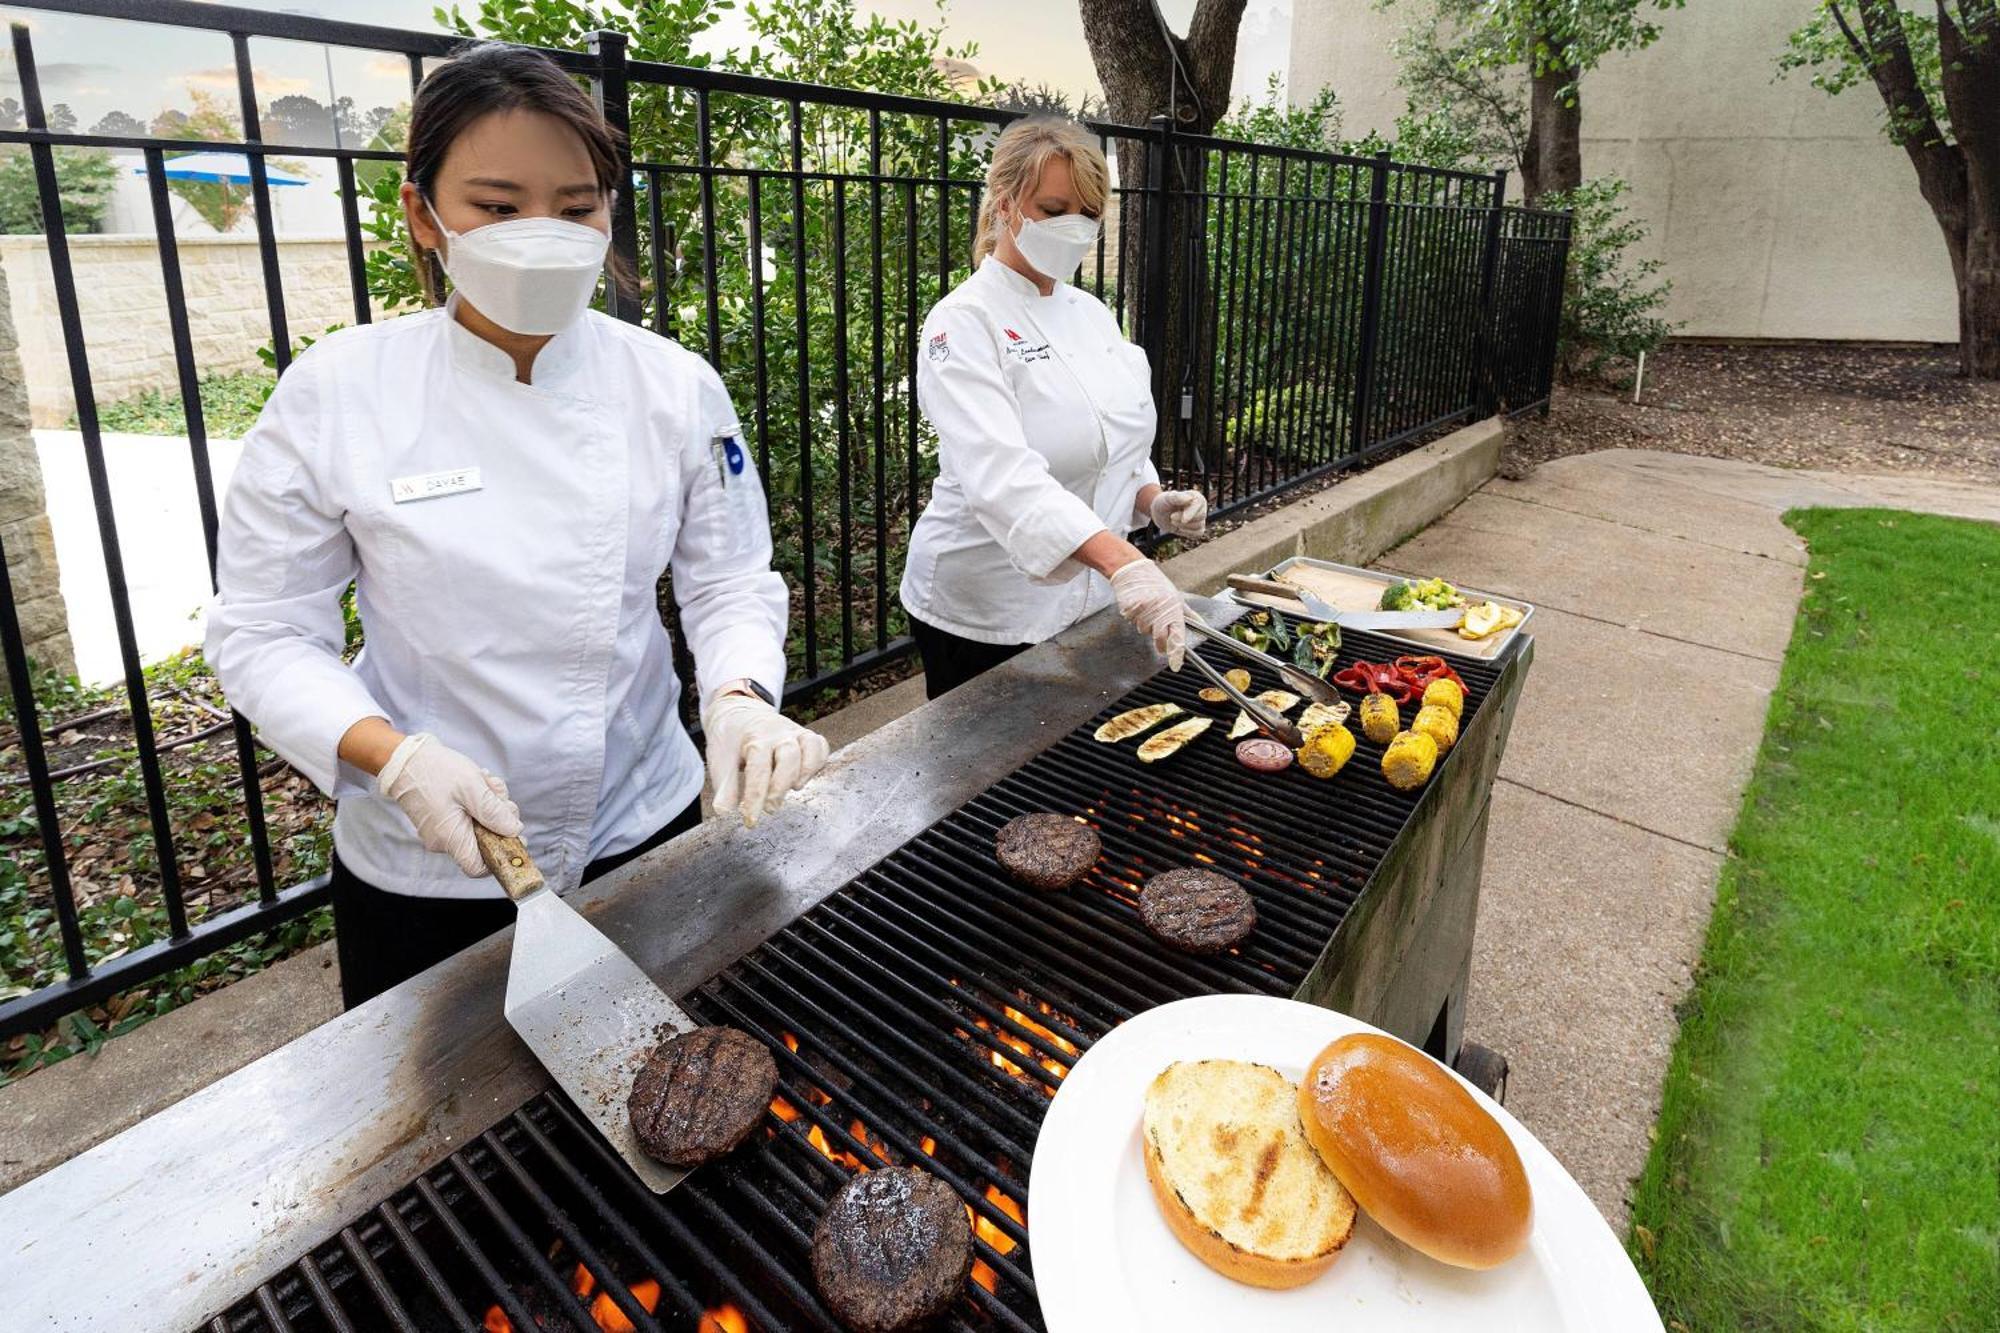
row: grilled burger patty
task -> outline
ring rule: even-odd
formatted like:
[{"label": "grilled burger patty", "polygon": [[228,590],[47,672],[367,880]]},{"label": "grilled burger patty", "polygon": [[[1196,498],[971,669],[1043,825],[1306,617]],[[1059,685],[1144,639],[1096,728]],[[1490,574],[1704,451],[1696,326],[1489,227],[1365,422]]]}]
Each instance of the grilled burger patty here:
[{"label": "grilled burger patty", "polygon": [[1016,878],[1045,892],[1062,889],[1078,881],[1098,860],[1102,847],[1097,831],[1067,816],[1047,812],[1020,816],[1003,825],[996,837],[996,855],[1003,866]]},{"label": "grilled burger patty", "polygon": [[817,1289],[842,1322],[859,1333],[898,1333],[942,1314],[957,1297],[971,1271],[974,1250],[966,1206],[951,1188],[919,1168],[880,1168],[855,1176],[836,1194],[814,1231],[811,1255]]},{"label": "grilled burger patty", "polygon": [[1257,919],[1254,903],[1246,890],[1230,878],[1214,872],[1192,868],[1182,868],[1158,874],[1147,881],[1138,900],[1141,922],[1154,937],[1174,948],[1197,954],[1218,953],[1240,943],[1252,933]]},{"label": "grilled burger patty", "polygon": [[693,1167],[715,1160],[741,1144],[758,1125],[775,1092],[779,1072],[766,1046],[740,1029],[712,1025],[674,1035],[655,1048],[636,1077],[628,1104],[636,1137],[646,1153],[672,1166]]}]

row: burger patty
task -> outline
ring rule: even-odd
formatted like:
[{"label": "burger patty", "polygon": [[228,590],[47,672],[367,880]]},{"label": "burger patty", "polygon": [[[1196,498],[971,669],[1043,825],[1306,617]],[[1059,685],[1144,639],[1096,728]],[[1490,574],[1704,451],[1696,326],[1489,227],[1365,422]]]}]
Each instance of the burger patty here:
[{"label": "burger patty", "polygon": [[1003,866],[1016,878],[1045,892],[1063,889],[1078,881],[1098,860],[1102,846],[1096,830],[1067,816],[1047,812],[1020,816],[1003,825],[996,837],[996,855]]},{"label": "burger patty", "polygon": [[628,1103],[635,1134],[644,1151],[658,1160],[677,1167],[694,1167],[715,1160],[741,1144],[758,1125],[776,1090],[778,1074],[774,1058],[763,1043],[734,1027],[710,1026],[676,1034],[657,1046],[638,1073]]},{"label": "burger patty", "polygon": [[965,1205],[951,1188],[919,1168],[880,1168],[855,1176],[836,1194],[814,1231],[811,1255],[817,1289],[842,1322],[859,1333],[899,1333],[944,1313],[962,1289],[973,1265],[972,1236]]},{"label": "burger patty", "polygon": [[1247,891],[1233,879],[1211,871],[1183,867],[1156,875],[1146,882],[1138,901],[1142,924],[1155,938],[1177,949],[1198,954],[1218,953],[1240,943],[1252,933],[1257,919],[1254,903]]}]

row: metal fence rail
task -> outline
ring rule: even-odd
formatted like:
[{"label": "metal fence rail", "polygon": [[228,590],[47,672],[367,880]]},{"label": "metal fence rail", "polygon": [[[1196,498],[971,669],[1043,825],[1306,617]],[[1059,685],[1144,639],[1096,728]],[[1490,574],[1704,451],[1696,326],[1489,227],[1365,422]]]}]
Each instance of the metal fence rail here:
[{"label": "metal fence rail", "polygon": [[[605,310],[675,338],[712,361],[730,389],[767,486],[779,568],[793,589],[790,696],[842,684],[910,650],[895,590],[907,541],[936,471],[936,440],[915,403],[916,336],[930,306],[968,273],[987,145],[1012,114],[988,108],[627,60],[622,34],[598,33],[584,50],[546,53],[590,86],[611,123],[629,132],[631,183],[613,215],[613,248],[633,282],[606,285]],[[1167,484],[1200,487],[1221,516],[1459,421],[1548,401],[1569,218],[1502,206],[1506,179],[1179,133],[1162,117],[1145,126],[1090,124],[1117,168],[1104,236],[1077,280],[1102,298],[1151,359],[1161,423],[1155,458]],[[75,279],[60,214],[56,147],[110,148],[144,154],[201,531],[213,571],[217,509],[164,162],[188,140],[51,131],[29,27],[11,29],[25,127],[0,136],[31,153],[108,579],[152,847],[142,890],[164,903],[170,937],[106,960],[87,956],[62,842],[58,778],[49,773],[10,587],[0,571],[0,629],[43,861],[35,885],[53,904],[70,979],[0,1004],[0,1039],[35,1029],[323,903],[324,881],[279,885],[261,804],[258,749],[242,717],[228,722],[257,879],[255,901],[201,918],[190,915],[130,607]],[[353,322],[374,318],[368,250],[383,239],[359,208],[402,159],[384,148],[265,142],[253,68],[258,43],[297,40],[392,54],[407,62],[412,90],[458,38],[181,0],[31,0],[24,7],[210,31],[230,37],[242,139],[200,145],[247,155],[270,348],[280,374],[312,330],[292,327],[279,257],[266,159],[330,159],[339,184]]]}]

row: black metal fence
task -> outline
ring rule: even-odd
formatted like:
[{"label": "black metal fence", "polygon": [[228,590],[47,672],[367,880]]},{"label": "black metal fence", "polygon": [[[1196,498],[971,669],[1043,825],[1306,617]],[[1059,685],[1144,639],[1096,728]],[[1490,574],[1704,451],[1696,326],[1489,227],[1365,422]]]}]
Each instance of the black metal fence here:
[{"label": "black metal fence", "polygon": [[[910,649],[894,588],[909,535],[936,470],[936,441],[915,404],[916,336],[927,309],[968,272],[987,146],[1010,112],[627,60],[622,34],[598,33],[585,50],[548,53],[591,87],[609,119],[630,134],[632,183],[613,216],[613,246],[636,281],[606,287],[606,310],[676,338],[718,367],[744,419],[770,499],[777,563],[793,590],[790,695],[845,683]],[[1155,458],[1168,484],[1203,488],[1219,516],[1496,409],[1521,410],[1547,402],[1569,218],[1502,206],[1506,173],[1486,176],[1177,133],[1163,117],[1144,127],[1090,124],[1116,165],[1115,200],[1095,256],[1079,276],[1152,356],[1161,423]],[[33,787],[45,885],[63,941],[68,981],[0,1003],[0,1039],[25,1031],[296,916],[325,900],[324,880],[281,886],[264,826],[255,741],[241,717],[229,721],[257,881],[255,901],[191,920],[123,571],[73,266],[58,207],[57,147],[109,148],[143,153],[201,522],[212,570],[217,509],[164,161],[188,141],[51,130],[29,28],[11,32],[25,125],[0,137],[31,152],[106,567],[156,871],[170,936],[108,960],[87,956],[66,867],[61,822],[11,597],[0,575],[0,618],[26,781]],[[378,262],[390,228],[361,209],[392,202],[400,156],[393,148],[266,142],[253,68],[254,44],[289,40],[394,54],[407,62],[412,89],[457,38],[179,0],[41,0],[26,7],[227,33],[232,48],[242,139],[201,145],[246,154],[272,355],[281,374],[306,330],[292,327],[270,195],[268,157],[330,159],[340,188],[353,321],[407,294],[412,268]]]}]

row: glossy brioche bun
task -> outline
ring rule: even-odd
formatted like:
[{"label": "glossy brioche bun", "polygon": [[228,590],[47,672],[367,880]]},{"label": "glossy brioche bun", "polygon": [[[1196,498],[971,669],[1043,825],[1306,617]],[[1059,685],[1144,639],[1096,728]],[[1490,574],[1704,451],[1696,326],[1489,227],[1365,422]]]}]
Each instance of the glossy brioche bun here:
[{"label": "glossy brioche bun", "polygon": [[1352,1234],[1355,1203],[1303,1137],[1296,1113],[1297,1093],[1290,1081],[1269,1067],[1228,1059],[1173,1063],[1148,1087],[1142,1128],[1147,1176],[1157,1203],[1175,1237],[1200,1260],[1226,1277],[1260,1287],[1289,1289],[1325,1273]]},{"label": "glossy brioche bun", "polygon": [[1484,1270],[1505,1262],[1522,1248],[1533,1225],[1530,1187],[1520,1157],[1503,1128],[1442,1066],[1412,1047],[1387,1036],[1356,1033],[1336,1040],[1316,1056],[1299,1088],[1299,1116],[1308,1139],[1365,1213],[1399,1240],[1443,1263]]}]

